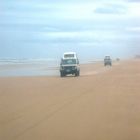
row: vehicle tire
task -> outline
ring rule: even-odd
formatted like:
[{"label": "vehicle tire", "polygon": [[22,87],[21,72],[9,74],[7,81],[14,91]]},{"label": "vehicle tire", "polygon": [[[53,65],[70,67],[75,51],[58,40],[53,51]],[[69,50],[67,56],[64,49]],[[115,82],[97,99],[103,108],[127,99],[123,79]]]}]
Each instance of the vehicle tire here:
[{"label": "vehicle tire", "polygon": [[62,72],[60,72],[60,76],[63,77],[64,77],[64,73]]},{"label": "vehicle tire", "polygon": [[80,76],[80,71],[78,71],[78,76]]},{"label": "vehicle tire", "polygon": [[76,77],[79,76],[79,71],[76,71],[75,75]]}]

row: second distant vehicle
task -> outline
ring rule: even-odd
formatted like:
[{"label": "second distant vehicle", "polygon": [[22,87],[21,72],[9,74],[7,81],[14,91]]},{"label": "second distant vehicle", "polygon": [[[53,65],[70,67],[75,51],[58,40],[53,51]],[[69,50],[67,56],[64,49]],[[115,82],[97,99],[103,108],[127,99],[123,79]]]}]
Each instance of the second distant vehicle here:
[{"label": "second distant vehicle", "polygon": [[105,56],[104,61],[104,66],[108,66],[106,65],[112,66],[112,61],[110,57],[111,56]]}]

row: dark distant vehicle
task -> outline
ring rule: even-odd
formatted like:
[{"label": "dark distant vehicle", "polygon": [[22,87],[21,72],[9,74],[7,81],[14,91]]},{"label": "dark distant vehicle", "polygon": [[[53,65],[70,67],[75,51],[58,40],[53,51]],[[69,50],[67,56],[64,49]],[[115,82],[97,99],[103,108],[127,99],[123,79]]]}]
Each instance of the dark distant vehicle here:
[{"label": "dark distant vehicle", "polygon": [[61,58],[60,69],[60,76],[63,77],[69,74],[76,75],[74,76],[79,76],[80,74],[79,60],[76,58],[63,58],[62,60]]},{"label": "dark distant vehicle", "polygon": [[104,61],[104,66],[108,66],[106,65],[112,66],[112,61],[110,57],[111,56],[105,56]]},{"label": "dark distant vehicle", "polygon": [[120,58],[116,58],[116,61],[120,61]]}]

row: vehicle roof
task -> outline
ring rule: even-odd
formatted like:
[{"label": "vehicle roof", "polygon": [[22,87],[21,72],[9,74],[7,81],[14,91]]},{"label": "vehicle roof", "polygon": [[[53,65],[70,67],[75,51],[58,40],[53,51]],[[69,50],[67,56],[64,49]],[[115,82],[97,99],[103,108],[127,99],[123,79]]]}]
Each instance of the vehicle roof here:
[{"label": "vehicle roof", "polygon": [[[64,53],[63,54],[63,59],[68,58],[66,59],[73,58],[77,58],[77,56],[76,52],[66,52]],[[66,55],[74,55],[72,56],[67,56],[66,58]]]},{"label": "vehicle roof", "polygon": [[66,52],[62,55],[69,54],[76,54],[76,52]]},{"label": "vehicle roof", "polygon": [[111,57],[108,55],[104,56],[107,57]]}]

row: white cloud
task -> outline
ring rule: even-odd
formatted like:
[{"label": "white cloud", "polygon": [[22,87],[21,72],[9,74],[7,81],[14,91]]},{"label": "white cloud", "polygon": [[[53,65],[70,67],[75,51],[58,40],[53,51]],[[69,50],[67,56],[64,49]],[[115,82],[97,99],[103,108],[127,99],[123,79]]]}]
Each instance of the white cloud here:
[{"label": "white cloud", "polygon": [[128,6],[128,10],[129,8],[128,14],[129,16],[134,18],[135,17],[140,18],[140,3],[129,3]]},{"label": "white cloud", "polygon": [[138,27],[132,27],[126,28],[126,31],[137,32],[139,32],[140,34],[140,26]]}]

